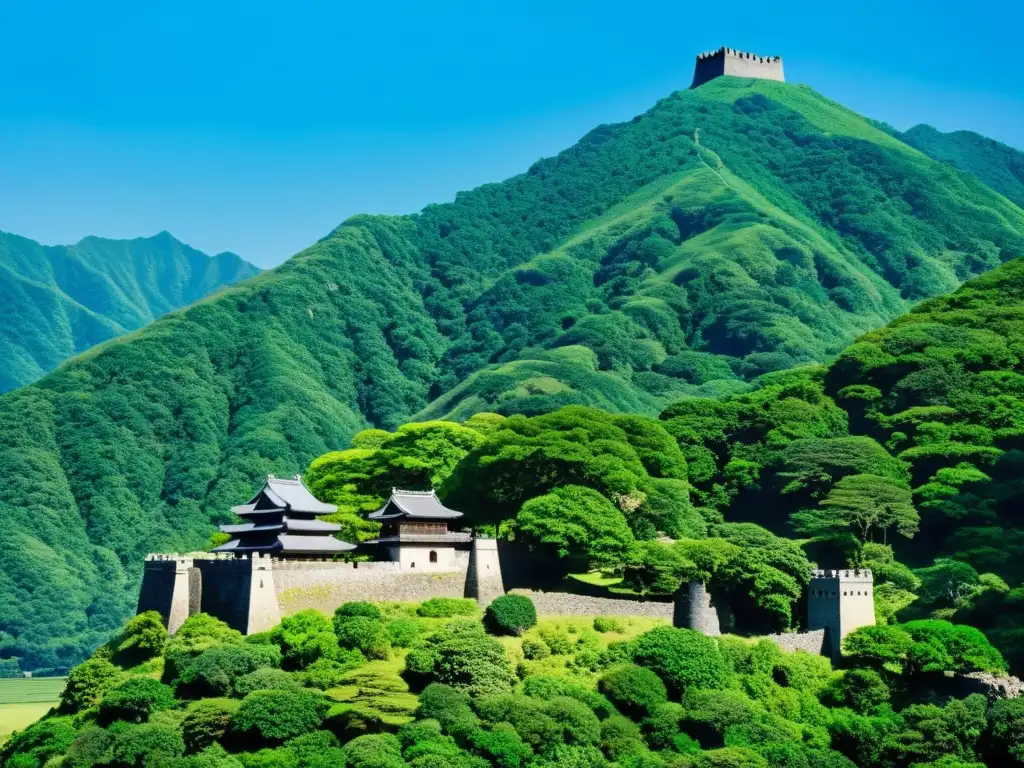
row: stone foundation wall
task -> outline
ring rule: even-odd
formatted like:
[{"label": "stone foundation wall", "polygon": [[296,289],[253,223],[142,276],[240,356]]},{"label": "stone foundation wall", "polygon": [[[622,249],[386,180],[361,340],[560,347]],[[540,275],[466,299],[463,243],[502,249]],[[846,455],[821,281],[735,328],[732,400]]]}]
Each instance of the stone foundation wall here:
[{"label": "stone foundation wall", "polygon": [[829,655],[829,650],[826,644],[826,629],[819,629],[797,633],[788,633],[769,635],[757,639],[767,639],[774,643],[785,652],[793,652],[799,650],[818,655]]},{"label": "stone foundation wall", "polygon": [[596,616],[607,615],[636,616],[666,620],[671,624],[674,616],[674,604],[670,601],[649,601],[596,597],[563,592],[545,592],[522,589],[512,589],[509,593],[525,595],[532,599],[539,615],[577,615]]}]

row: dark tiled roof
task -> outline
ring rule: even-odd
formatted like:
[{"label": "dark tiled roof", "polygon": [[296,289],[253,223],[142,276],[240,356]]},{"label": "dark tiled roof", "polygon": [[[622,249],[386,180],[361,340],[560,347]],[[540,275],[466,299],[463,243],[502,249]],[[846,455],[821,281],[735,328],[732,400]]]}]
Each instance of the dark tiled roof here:
[{"label": "dark tiled roof", "polygon": [[223,525],[219,527],[221,532],[232,534],[266,532],[283,530],[284,526],[282,521],[277,523],[260,524],[254,523],[248,523],[233,525]]},{"label": "dark tiled roof", "polygon": [[316,519],[309,519],[285,517],[284,521],[289,532],[306,532],[333,533],[341,530],[341,524],[331,523]]},{"label": "dark tiled roof", "polygon": [[368,519],[375,520],[382,520],[400,518],[439,520],[456,519],[462,516],[462,513],[445,507],[437,497],[436,492],[432,490],[428,492],[393,489],[391,497],[382,508],[368,515]]}]

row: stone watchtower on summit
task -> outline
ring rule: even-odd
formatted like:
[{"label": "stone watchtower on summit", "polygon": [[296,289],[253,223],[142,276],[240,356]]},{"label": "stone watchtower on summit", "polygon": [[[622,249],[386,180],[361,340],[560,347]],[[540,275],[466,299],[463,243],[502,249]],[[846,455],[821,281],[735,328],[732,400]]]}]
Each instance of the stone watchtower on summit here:
[{"label": "stone watchtower on summit", "polygon": [[690,88],[696,88],[713,79],[723,76],[764,79],[785,82],[782,59],[780,56],[762,56],[752,53],[723,47],[718,50],[699,54],[696,59],[693,81]]}]

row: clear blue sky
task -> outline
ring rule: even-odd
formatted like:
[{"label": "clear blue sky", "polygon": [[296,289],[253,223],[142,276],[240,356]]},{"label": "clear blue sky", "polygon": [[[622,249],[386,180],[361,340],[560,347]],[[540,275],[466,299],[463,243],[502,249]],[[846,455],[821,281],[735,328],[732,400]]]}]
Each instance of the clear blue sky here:
[{"label": "clear blue sky", "polygon": [[598,123],[626,120],[669,92],[689,85],[694,54],[723,45],[784,57],[788,80],[806,83],[856,110],[904,129],[923,121],[945,130],[967,128],[1024,148],[1024,59],[1018,38],[1024,16],[1020,1],[959,3],[858,0],[854,2],[581,2],[576,0],[331,2],[112,1],[0,0],[0,228],[52,244],[75,241],[88,233],[123,238],[167,231],[205,251],[233,250],[263,267],[280,263],[356,212],[405,213],[484,182],[500,180],[561,149]]}]

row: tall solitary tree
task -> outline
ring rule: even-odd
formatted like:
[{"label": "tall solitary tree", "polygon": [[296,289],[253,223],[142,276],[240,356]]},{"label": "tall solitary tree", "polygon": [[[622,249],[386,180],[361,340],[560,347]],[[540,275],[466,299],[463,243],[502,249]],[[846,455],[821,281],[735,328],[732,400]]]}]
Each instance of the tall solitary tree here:
[{"label": "tall solitary tree", "polygon": [[843,478],[835,484],[817,508],[799,512],[793,515],[792,523],[798,532],[814,536],[836,538],[853,533],[860,544],[871,541],[880,533],[883,543],[887,540],[889,530],[894,529],[902,536],[912,538],[918,530],[919,516],[913,505],[911,490],[900,480],[872,474],[855,474]]}]

